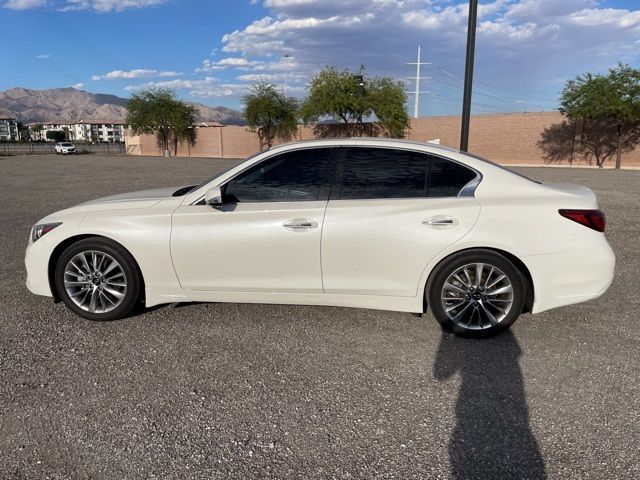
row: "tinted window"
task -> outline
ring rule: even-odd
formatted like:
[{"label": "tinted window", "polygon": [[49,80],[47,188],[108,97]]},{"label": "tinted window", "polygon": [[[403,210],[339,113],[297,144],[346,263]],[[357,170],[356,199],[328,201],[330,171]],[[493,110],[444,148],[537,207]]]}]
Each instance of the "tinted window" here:
[{"label": "tinted window", "polygon": [[470,169],[454,162],[438,157],[430,156],[430,166],[428,180],[427,196],[432,197],[446,197],[457,196],[461,189],[468,183],[476,177],[476,173]]},{"label": "tinted window", "polygon": [[286,153],[273,157],[251,167],[227,183],[224,194],[225,201],[238,202],[272,202],[309,201],[318,200],[322,183],[327,171],[329,163],[330,149],[306,149]]},{"label": "tinted window", "polygon": [[349,148],[347,153],[341,199],[405,198],[424,197],[443,197],[456,196],[465,185],[476,177],[476,173],[468,168],[449,160],[422,153],[400,150],[373,148]]},{"label": "tinted window", "polygon": [[370,148],[348,148],[342,187],[342,199],[402,198],[421,197],[425,196],[426,190],[427,156],[401,150]]}]

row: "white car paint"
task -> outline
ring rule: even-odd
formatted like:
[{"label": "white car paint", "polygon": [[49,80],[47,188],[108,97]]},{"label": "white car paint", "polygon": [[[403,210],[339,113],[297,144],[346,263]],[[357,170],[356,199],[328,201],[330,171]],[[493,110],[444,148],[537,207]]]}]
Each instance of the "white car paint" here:
[{"label": "white car paint", "polygon": [[69,142],[58,142],[55,146],[55,152],[59,154],[67,154],[76,153],[76,146],[72,144]]},{"label": "white car paint", "polygon": [[[441,260],[461,250],[480,247],[496,249],[518,258],[528,269],[534,286],[533,313],[598,297],[608,288],[613,278],[615,257],[604,235],[558,215],[558,208],[597,209],[595,194],[586,187],[537,184],[483,160],[434,145],[394,140],[349,139],[310,141],[279,146],[253,157],[183,196],[170,196],[177,188],[146,191],[103,198],[46,216],[37,223],[63,222],[60,226],[26,247],[27,287],[35,294],[53,296],[47,268],[56,248],[79,236],[105,236],[119,243],[135,257],[144,278],[146,306],[164,303],[199,301],[331,305],[422,312],[424,307],[424,293],[430,273]],[[296,149],[329,146],[365,146],[406,149],[434,154],[464,164],[483,176],[472,197],[330,201],[237,204],[235,209],[198,204],[209,188],[222,185],[249,166],[277,154]],[[300,230],[283,227],[287,222],[312,221],[316,226]],[[450,225],[438,225],[442,218],[452,220]]]}]

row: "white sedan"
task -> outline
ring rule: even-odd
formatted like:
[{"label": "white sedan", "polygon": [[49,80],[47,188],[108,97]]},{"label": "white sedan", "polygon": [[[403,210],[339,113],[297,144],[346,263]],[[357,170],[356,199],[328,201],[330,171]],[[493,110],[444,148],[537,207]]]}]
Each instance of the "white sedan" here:
[{"label": "white sedan", "polygon": [[350,139],[291,143],[263,152],[197,186],[146,191],[97,199],[47,216],[34,226],[26,253],[27,286],[33,293],[61,299],[74,313],[91,320],[111,320],[128,315],[142,301],[147,307],[162,303],[208,301],[348,306],[422,313],[428,307],[445,329],[467,336],[489,336],[509,327],[522,312],[538,312],[595,298],[605,292],[613,280],[615,257],[604,235],[604,217],[591,190],[583,186],[541,184],[485,160],[430,144],[394,140]]},{"label": "white sedan", "polygon": [[59,142],[54,146],[56,154],[75,154],[76,152],[76,146],[73,144],[69,142]]}]

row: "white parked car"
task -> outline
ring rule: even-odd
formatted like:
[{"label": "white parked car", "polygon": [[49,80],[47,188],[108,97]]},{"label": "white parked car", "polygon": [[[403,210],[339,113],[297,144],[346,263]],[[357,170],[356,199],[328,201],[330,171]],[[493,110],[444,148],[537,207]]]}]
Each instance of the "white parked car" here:
[{"label": "white parked car", "polygon": [[75,154],[76,152],[76,146],[73,144],[69,142],[58,142],[55,146],[55,150],[56,154]]},{"label": "white parked car", "polygon": [[445,329],[468,336],[488,336],[509,327],[522,312],[538,312],[595,298],[607,289],[613,278],[615,257],[603,234],[604,217],[591,190],[581,186],[538,183],[485,160],[434,145],[394,140],[336,139],[287,144],[259,154],[197,186],[146,191],[103,198],[49,215],[34,225],[26,254],[27,286],[34,293],[60,299],[76,314],[96,321],[124,317],[142,300],[147,307],[162,303],[208,301],[348,306],[422,313],[428,306]]}]

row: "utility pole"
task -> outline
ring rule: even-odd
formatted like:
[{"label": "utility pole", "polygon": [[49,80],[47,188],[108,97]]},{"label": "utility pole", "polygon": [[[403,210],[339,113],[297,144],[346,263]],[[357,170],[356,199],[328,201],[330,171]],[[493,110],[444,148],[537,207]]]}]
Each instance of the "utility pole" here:
[{"label": "utility pole", "polygon": [[473,80],[474,57],[475,49],[475,39],[477,19],[477,14],[478,0],[469,0],[469,15],[468,20],[467,43],[465,70],[464,89],[462,119],[460,145],[460,150],[464,152],[468,152],[468,147],[470,123],[471,104]]},{"label": "utility pole", "polygon": [[421,62],[421,46],[418,46],[417,62],[408,63],[408,65],[416,65],[416,77],[406,77],[410,79],[415,80],[416,84],[415,82],[414,115],[413,113],[414,118],[418,118],[419,114],[419,97],[421,93],[426,93],[420,91],[420,82],[421,78],[431,78],[429,77],[421,77],[421,65],[429,65],[431,62]]},{"label": "utility pole", "polygon": [[290,56],[290,54],[286,53],[284,55],[283,53],[284,63],[284,96],[287,97],[287,84],[288,64],[288,60]]}]

